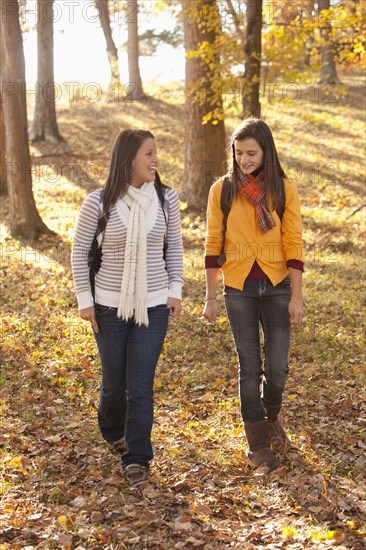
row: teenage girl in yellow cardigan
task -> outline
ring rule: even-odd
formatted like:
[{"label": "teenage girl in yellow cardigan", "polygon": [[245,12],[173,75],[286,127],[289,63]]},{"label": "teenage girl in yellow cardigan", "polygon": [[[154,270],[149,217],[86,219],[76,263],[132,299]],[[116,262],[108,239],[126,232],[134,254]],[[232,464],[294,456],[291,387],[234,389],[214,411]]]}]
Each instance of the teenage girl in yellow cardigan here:
[{"label": "teenage girl in yellow cardigan", "polygon": [[[241,412],[249,449],[249,457],[255,467],[262,466],[266,473],[280,467],[279,455],[289,446],[289,440],[278,419],[288,372],[288,356],[291,324],[296,325],[303,321],[302,278],[303,267],[302,238],[302,228],[299,199],[295,185],[288,180],[280,164],[272,134],[266,123],[259,119],[247,118],[237,127],[231,138],[232,166],[227,175],[214,183],[210,190],[208,202],[205,260],[206,276],[206,297],[204,315],[209,322],[215,323],[217,315],[216,291],[220,268],[223,272],[225,304],[239,360],[239,383]],[[225,178],[229,183],[231,205],[224,238],[223,233],[223,213],[220,202],[222,188]],[[261,356],[260,339],[260,325],[264,335],[264,362]],[[219,259],[224,244],[224,264]]]}]

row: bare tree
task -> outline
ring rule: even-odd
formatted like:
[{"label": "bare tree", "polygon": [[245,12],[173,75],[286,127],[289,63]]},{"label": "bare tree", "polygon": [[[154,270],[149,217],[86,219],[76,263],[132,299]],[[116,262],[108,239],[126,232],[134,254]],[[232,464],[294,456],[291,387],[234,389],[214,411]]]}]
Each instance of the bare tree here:
[{"label": "bare tree", "polygon": [[236,9],[236,7],[233,3],[232,0],[226,0],[227,8],[228,13],[230,14],[233,20],[236,32],[237,35],[240,40],[240,41],[244,43],[245,39],[245,32],[243,31],[242,24],[242,19],[238,13]]},{"label": "bare tree", "polygon": [[[330,22],[325,15],[324,21],[320,21],[320,32],[321,44],[320,48],[321,60],[320,79],[319,84],[340,84],[340,80],[337,73],[334,55],[334,44],[332,38],[332,27]],[[330,0],[318,0],[318,11],[320,18],[324,10],[330,10]]]},{"label": "bare tree", "polygon": [[5,144],[5,132],[3,114],[2,97],[0,92],[0,195],[3,195],[7,194],[6,171],[6,165]]},{"label": "bare tree", "polygon": [[244,117],[251,116],[260,117],[261,112],[260,97],[260,80],[261,58],[261,50],[262,14],[262,10],[263,0],[258,0],[254,2],[251,0],[246,0],[247,26],[246,35],[244,44],[245,64],[244,84],[242,102]]},{"label": "bare tree", "polygon": [[1,83],[5,132],[7,179],[10,209],[10,228],[13,236],[34,239],[43,234],[53,234],[41,219],[36,207],[32,190],[31,166],[27,126],[27,113],[25,93],[25,65],[23,45],[18,13],[18,0],[8,0],[0,4],[0,38]]},{"label": "bare tree", "polygon": [[118,52],[117,48],[113,39],[111,26],[109,12],[109,0],[94,0],[98,11],[99,17],[106,42],[108,59],[110,67],[111,74],[111,78],[110,85],[112,87],[117,84],[120,84],[120,75],[118,57]]},{"label": "bare tree", "polygon": [[[223,174],[226,168],[225,139],[225,130],[223,118],[222,90],[220,72],[220,55],[218,46],[219,26],[219,16],[216,0],[197,0],[193,2],[182,1],[185,49],[187,54],[186,65],[186,96],[184,125],[185,129],[185,161],[182,194],[182,198],[187,202],[190,207],[201,209],[206,207],[209,189],[215,179]],[[207,48],[206,54],[189,55],[199,51],[200,47]]]},{"label": "bare tree", "polygon": [[129,0],[128,5],[127,21],[128,31],[127,51],[128,55],[129,84],[127,92],[127,99],[139,99],[144,96],[140,71],[139,66],[139,46],[138,23],[138,4],[137,0]]},{"label": "bare tree", "polygon": [[[5,144],[5,128],[4,123],[3,102],[3,98],[0,89],[0,195],[7,195],[8,189],[6,183],[6,167]],[[4,63],[4,58],[3,54],[2,41],[0,37],[0,70]]]},{"label": "bare tree", "polygon": [[38,49],[37,66],[37,77],[34,115],[29,137],[31,141],[38,141],[45,140],[55,144],[62,140],[57,124],[55,100],[54,69],[54,59],[53,18],[49,15],[53,13],[53,0],[37,0],[37,45]]}]

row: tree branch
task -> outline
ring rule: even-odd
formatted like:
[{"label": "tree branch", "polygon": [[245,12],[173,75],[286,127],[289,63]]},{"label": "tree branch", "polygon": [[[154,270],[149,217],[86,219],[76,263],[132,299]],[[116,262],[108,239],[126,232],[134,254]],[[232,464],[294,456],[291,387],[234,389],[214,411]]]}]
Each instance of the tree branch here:
[{"label": "tree branch", "polygon": [[346,219],[347,220],[351,218],[352,217],[363,208],[366,207],[366,202],[364,203],[350,214]]},{"label": "tree branch", "polygon": [[237,33],[240,37],[243,42],[245,39],[245,34],[241,27],[240,20],[239,16],[235,10],[232,0],[226,0],[228,7],[228,12],[233,18],[234,23]]}]

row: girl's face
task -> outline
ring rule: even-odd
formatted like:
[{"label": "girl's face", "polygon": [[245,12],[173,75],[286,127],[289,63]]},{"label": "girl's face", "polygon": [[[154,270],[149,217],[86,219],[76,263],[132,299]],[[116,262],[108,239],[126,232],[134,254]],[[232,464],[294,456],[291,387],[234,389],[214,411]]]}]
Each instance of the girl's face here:
[{"label": "girl's face", "polygon": [[142,143],[133,161],[133,172],[131,185],[137,187],[141,187],[142,183],[151,182],[155,180],[155,171],[157,170],[158,162],[155,140],[151,138],[146,138]]},{"label": "girl's face", "polygon": [[248,175],[252,173],[263,166],[264,153],[262,149],[258,143],[254,138],[247,138],[243,140],[234,140],[235,158],[241,171],[244,175]]}]

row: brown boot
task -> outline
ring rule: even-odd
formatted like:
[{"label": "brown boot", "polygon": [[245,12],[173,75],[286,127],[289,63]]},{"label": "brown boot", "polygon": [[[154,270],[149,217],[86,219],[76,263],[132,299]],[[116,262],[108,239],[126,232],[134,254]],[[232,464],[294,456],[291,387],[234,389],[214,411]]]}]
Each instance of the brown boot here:
[{"label": "brown boot", "polygon": [[288,437],[278,418],[279,413],[281,409],[281,405],[275,406],[269,404],[263,401],[263,404],[267,412],[267,416],[269,424],[270,438],[270,442],[272,450],[279,454],[285,453],[291,446],[291,442]]},{"label": "brown boot", "polygon": [[275,455],[270,448],[270,441],[269,424],[267,419],[264,420],[257,422],[245,422],[244,425],[246,435],[249,448],[248,458],[252,463],[255,468],[262,466],[266,467],[266,474],[278,468],[281,464],[280,460]]}]

